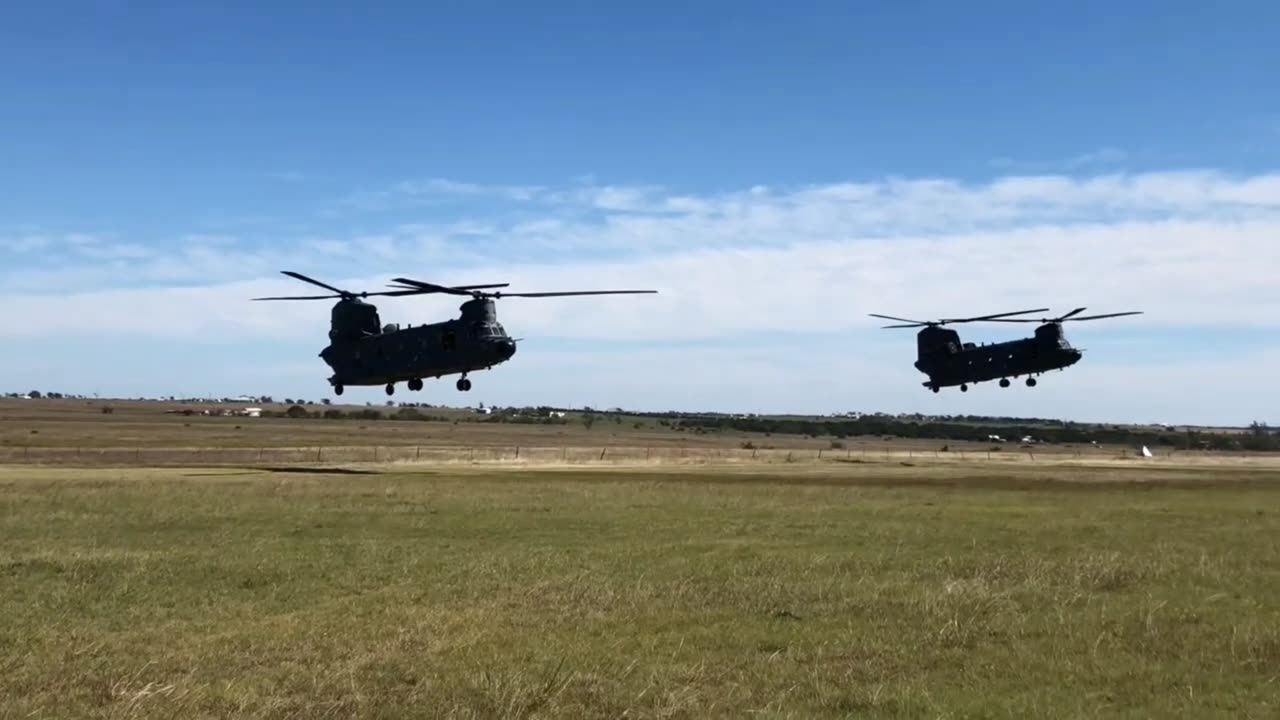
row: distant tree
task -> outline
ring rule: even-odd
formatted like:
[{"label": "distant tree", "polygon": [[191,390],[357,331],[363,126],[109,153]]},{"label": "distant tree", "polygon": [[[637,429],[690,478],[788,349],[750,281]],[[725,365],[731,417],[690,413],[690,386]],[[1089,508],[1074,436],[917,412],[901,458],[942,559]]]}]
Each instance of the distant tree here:
[{"label": "distant tree", "polygon": [[290,406],[286,412],[286,416],[293,418],[305,418],[309,415],[304,407],[295,404]]},{"label": "distant tree", "polygon": [[37,390],[31,390],[28,396],[34,399],[39,399],[43,397],[42,393]]}]

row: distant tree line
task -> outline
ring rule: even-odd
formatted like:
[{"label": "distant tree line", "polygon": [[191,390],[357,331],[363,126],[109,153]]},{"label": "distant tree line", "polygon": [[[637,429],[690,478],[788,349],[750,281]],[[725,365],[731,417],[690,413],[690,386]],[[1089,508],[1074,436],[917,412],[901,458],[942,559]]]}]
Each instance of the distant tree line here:
[{"label": "distant tree line", "polygon": [[713,431],[733,431],[785,435],[828,436],[839,438],[863,436],[986,442],[992,434],[1014,442],[1028,436],[1039,442],[1056,444],[1087,443],[1139,445],[1221,450],[1280,451],[1280,431],[1259,422],[1252,423],[1247,433],[1237,434],[1147,430],[1135,428],[1073,425],[985,424],[946,422],[920,422],[871,417],[847,420],[748,417],[744,418],[721,417],[717,418],[688,418],[678,421],[678,426]]},{"label": "distant tree line", "polygon": [[[797,417],[730,416],[702,417],[683,416],[676,419],[661,416],[657,421],[658,426],[696,434],[730,431],[776,435],[797,435],[843,439],[855,437],[875,437],[987,442],[992,434],[1015,443],[1028,436],[1038,443],[1063,444],[1087,444],[1091,443],[1193,449],[1263,451],[1280,451],[1280,430],[1261,422],[1253,422],[1246,432],[1237,434],[1082,425],[1071,423],[1047,424],[987,422],[981,426],[972,422],[906,421],[886,416],[866,416],[856,419],[809,419]],[[424,411],[416,407],[342,409],[331,406],[321,410],[295,404],[284,410],[266,410],[263,416],[328,420],[388,420],[456,423],[461,422],[561,425],[576,421],[588,429],[601,422],[620,424],[629,413],[599,412],[588,408],[570,417],[551,407],[491,408],[488,414],[468,416],[450,416]]]}]

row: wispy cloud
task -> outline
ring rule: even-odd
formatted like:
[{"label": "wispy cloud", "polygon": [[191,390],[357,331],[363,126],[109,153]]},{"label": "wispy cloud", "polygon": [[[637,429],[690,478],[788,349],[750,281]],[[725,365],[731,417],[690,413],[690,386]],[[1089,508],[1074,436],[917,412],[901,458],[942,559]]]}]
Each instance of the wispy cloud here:
[{"label": "wispy cloud", "polygon": [[[651,367],[663,342],[721,342],[733,337],[788,338],[780,351],[749,356],[716,348],[718,386],[702,392],[708,402],[732,392],[759,395],[757,378],[795,376],[787,358],[831,351],[836,341],[861,338],[833,357],[824,372],[872,372],[861,358],[873,348],[896,357],[892,392],[918,391],[909,336],[879,332],[870,311],[924,318],[1047,306],[1061,312],[1082,304],[1097,312],[1144,310],[1141,318],[1071,327],[1084,339],[1120,332],[1150,339],[1150,351],[1173,364],[1160,371],[1169,383],[1203,384],[1205,377],[1176,374],[1198,365],[1150,332],[1160,328],[1251,327],[1272,333],[1280,322],[1280,245],[1280,175],[1237,176],[1206,170],[1133,174],[1015,175],[977,184],[946,178],[902,179],[700,194],[674,188],[612,186],[583,181],[550,188],[427,180],[382,191],[385,198],[459,196],[485,200],[462,214],[439,218],[423,204],[406,207],[383,225],[263,246],[224,237],[182,237],[162,247],[133,248],[125,241],[84,240],[76,253],[66,237],[22,250],[26,264],[0,267],[1,337],[94,333],[98,339],[168,338],[184,342],[270,342],[297,349],[322,341],[329,317],[324,303],[249,303],[250,296],[297,294],[304,286],[277,273],[292,268],[352,290],[380,289],[397,274],[443,283],[512,282],[512,290],[655,288],[660,296],[501,300],[502,320],[514,333],[554,345],[556,338],[593,342],[584,362],[596,362],[611,342],[626,342],[629,350],[605,363],[615,393],[643,396],[643,388],[625,389]],[[429,296],[380,302],[386,320],[419,322],[453,315],[458,298]],[[1100,354],[1070,381],[1081,392],[1115,391],[1121,373]],[[1265,386],[1261,361],[1240,358],[1240,369],[1214,368]],[[528,382],[539,364],[522,353],[505,375]],[[822,394],[802,383],[786,392]],[[7,243],[39,234],[4,235]]]},{"label": "wispy cloud", "polygon": [[991,166],[1005,171],[1018,172],[1096,172],[1108,169],[1119,169],[1123,163],[1130,159],[1130,153],[1120,148],[1107,146],[1072,156],[1050,160],[1034,160],[999,157],[991,160]]}]

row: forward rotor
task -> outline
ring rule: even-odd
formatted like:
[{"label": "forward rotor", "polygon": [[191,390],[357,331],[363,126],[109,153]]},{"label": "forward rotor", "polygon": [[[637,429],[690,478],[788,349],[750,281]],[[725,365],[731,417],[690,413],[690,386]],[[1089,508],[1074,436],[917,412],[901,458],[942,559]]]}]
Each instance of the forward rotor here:
[{"label": "forward rotor", "polygon": [[549,297],[603,295],[638,294],[657,294],[657,290],[601,290],[579,291],[529,292],[523,293],[483,292],[483,286],[460,287],[448,287],[426,282],[405,278],[394,278],[395,285],[388,285],[400,291],[434,292],[466,296],[470,296],[477,299],[486,298],[499,299],[503,297]]},{"label": "forward rotor", "polygon": [[943,325],[983,321],[998,321],[1009,316],[1048,311],[1047,308],[1034,309],[964,318],[948,318],[936,320],[922,321],[877,314],[868,314],[872,317],[897,321],[905,324],[900,324],[883,326],[883,329],[926,327],[934,327]]},{"label": "forward rotor", "polygon": [[401,288],[390,291],[364,291],[356,293],[341,289],[293,271],[281,271],[281,273],[288,276],[331,291],[333,295],[293,296],[284,296],[251,298],[255,301],[276,300],[315,300],[339,298],[346,300],[376,296],[401,296],[427,294],[440,292],[465,291],[493,288],[507,287],[509,283],[460,286],[453,288],[437,286],[441,289],[431,289],[419,287]]}]

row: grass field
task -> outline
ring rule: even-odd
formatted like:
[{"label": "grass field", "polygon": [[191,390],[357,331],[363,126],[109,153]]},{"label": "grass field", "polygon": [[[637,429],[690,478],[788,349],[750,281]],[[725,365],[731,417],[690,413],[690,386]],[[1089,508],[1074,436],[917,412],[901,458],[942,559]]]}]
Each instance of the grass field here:
[{"label": "grass field", "polygon": [[[473,423],[182,417],[149,403],[119,405],[110,416],[82,403],[17,401],[0,407],[0,492],[0,718],[303,717],[611,718],[796,717],[1277,717],[1280,706],[1280,463],[1274,455],[1173,453],[1138,461],[1126,447],[992,452],[987,444],[958,444],[946,454],[934,442],[852,438],[846,450],[814,458],[832,439],[679,433],[655,426],[516,426]],[[352,462],[333,457],[274,463],[223,460],[220,466],[182,466],[184,447],[206,452],[334,446],[423,446],[459,464]],[[739,449],[746,440],[803,459],[779,464],[709,460],[698,466],[569,466],[555,448],[644,447],[675,453]],[[475,466],[452,448],[540,447],[547,457],[524,467]],[[61,454],[63,465],[11,461],[27,450]],[[112,467],[94,467],[92,451],[131,447]],[[171,451],[171,467],[147,467],[142,458]]]},{"label": "grass field", "polygon": [[7,468],[1,471],[0,717],[661,717],[1276,717],[1280,710],[1280,489],[1273,471],[1247,468],[965,466],[870,462],[778,467],[580,470],[391,467],[337,470]]}]

